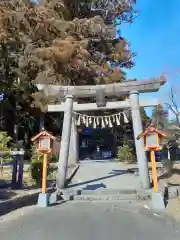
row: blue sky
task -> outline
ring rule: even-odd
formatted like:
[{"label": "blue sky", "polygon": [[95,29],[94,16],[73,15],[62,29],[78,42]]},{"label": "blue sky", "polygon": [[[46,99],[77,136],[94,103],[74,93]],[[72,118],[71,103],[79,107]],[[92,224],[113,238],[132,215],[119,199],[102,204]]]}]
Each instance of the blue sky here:
[{"label": "blue sky", "polygon": [[[127,24],[122,26],[122,36],[126,38],[131,44],[131,49],[138,54],[135,60],[136,66],[127,72],[129,78],[136,78],[140,80],[143,79],[158,76],[163,72],[168,72],[167,76],[169,81],[174,85],[180,84],[180,78],[175,72],[178,68],[180,73],[180,16],[179,12],[180,6],[180,0],[137,0],[137,4],[135,6],[136,9],[140,11],[139,15],[133,24],[129,26]],[[161,88],[160,92],[147,95],[143,94],[143,98],[159,97],[160,101],[166,99],[168,91],[168,83],[165,86]],[[147,110],[148,115],[151,115],[151,109]]]}]

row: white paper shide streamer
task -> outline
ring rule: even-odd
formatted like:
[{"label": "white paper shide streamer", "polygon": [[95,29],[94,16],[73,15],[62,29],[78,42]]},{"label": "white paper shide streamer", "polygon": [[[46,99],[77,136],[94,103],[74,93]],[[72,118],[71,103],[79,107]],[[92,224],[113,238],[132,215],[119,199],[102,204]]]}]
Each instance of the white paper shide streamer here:
[{"label": "white paper shide streamer", "polygon": [[78,119],[76,123],[77,126],[80,126],[81,124],[81,114],[80,116],[79,114]]},{"label": "white paper shide streamer", "polygon": [[111,119],[111,117],[109,117],[109,127],[112,128],[113,127]]},{"label": "white paper shide streamer", "polygon": [[105,123],[103,117],[101,119],[101,128],[105,128]]},{"label": "white paper shide streamer", "polygon": [[126,112],[122,112],[106,116],[90,116],[82,114],[75,112],[74,113],[74,117],[76,120],[76,125],[79,126],[82,124],[86,126],[87,127],[91,127],[95,129],[98,127],[105,128],[112,128],[114,124],[115,125],[120,126],[121,124],[121,116],[123,116],[124,123],[127,124],[129,121],[127,115],[127,110]]},{"label": "white paper shide streamer", "polygon": [[118,127],[120,124],[120,115],[118,116],[117,114],[115,118],[116,120],[115,121]]},{"label": "white paper shide streamer", "polygon": [[122,113],[124,118],[124,123],[128,123],[129,121],[126,114],[125,113],[125,112]]},{"label": "white paper shide streamer", "polygon": [[96,122],[96,118],[94,116],[93,123],[93,128],[96,128],[97,126]]}]

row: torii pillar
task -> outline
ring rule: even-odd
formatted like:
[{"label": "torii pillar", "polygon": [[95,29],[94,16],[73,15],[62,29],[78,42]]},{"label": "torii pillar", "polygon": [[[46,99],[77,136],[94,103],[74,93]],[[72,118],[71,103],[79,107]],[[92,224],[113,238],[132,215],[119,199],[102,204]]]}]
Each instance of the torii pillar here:
[{"label": "torii pillar", "polygon": [[65,103],[64,116],[62,132],[62,137],[60,150],[58,166],[58,170],[56,180],[56,184],[58,189],[64,189],[65,187],[67,171],[68,162],[69,152],[70,142],[71,134],[71,130],[73,110],[73,96],[71,95],[67,95],[65,99]]},{"label": "torii pillar", "polygon": [[72,116],[71,132],[70,140],[69,151],[68,162],[68,166],[77,164],[78,163],[79,153],[78,149],[79,147],[78,145],[79,139],[77,131],[76,123],[75,122],[75,118],[73,117]]},{"label": "torii pillar", "polygon": [[148,167],[148,162],[147,158],[146,153],[144,150],[144,140],[142,139],[137,140],[137,136],[141,133],[143,132],[143,128],[142,123],[140,111],[139,96],[139,92],[137,91],[131,91],[130,94],[131,111],[132,115],[132,119],[134,136],[135,142],[137,159],[139,171],[139,175],[140,179],[141,187],[145,189],[149,189],[150,187],[150,181]]}]

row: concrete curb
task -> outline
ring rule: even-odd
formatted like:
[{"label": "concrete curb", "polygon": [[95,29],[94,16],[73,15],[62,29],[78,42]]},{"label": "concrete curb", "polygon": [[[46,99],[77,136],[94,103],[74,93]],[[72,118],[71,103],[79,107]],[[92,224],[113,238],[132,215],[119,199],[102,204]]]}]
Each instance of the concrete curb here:
[{"label": "concrete curb", "polygon": [[[153,189],[147,190],[134,190],[134,192],[132,192],[127,189],[127,191],[120,189],[118,189],[114,190],[114,189],[94,191],[88,190],[76,189],[72,189],[69,188],[59,191],[59,194],[63,200],[69,201],[72,200],[79,200],[83,201],[88,200],[90,199],[94,201],[97,200],[112,200],[110,199],[122,200],[126,199],[127,200],[150,200],[152,199]],[[159,192],[161,193],[164,199],[165,200],[177,198],[180,194],[180,186],[179,188],[175,187],[168,187],[170,188],[163,187],[165,188],[161,188]]]},{"label": "concrete curb", "polygon": [[58,193],[63,200],[68,201],[79,200],[84,201],[88,200],[93,201],[98,200],[120,200],[130,200],[128,201],[135,200],[147,200],[151,199],[151,191],[146,191],[148,190],[142,191],[144,190],[138,190],[140,191],[135,190],[123,189],[125,190],[119,189],[110,189],[94,191],[88,190],[72,189],[65,189]]},{"label": "concrete curb", "polygon": [[[38,190],[38,191],[21,196],[15,198],[0,202],[0,216],[2,216],[8,214],[8,213],[16,210],[20,208],[29,206],[38,204],[37,203],[38,197],[41,190]],[[48,188],[47,191],[51,193],[52,191],[53,193],[54,188]]]}]

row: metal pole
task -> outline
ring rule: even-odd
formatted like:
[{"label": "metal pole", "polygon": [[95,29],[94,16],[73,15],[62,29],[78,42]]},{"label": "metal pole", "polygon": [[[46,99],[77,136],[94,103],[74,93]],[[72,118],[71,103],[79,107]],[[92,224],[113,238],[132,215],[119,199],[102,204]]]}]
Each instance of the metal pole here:
[{"label": "metal pole", "polygon": [[56,181],[58,190],[59,189],[61,189],[65,188],[65,184],[67,171],[68,160],[69,152],[70,141],[71,131],[72,118],[73,102],[73,96],[71,95],[67,95],[66,98],[65,103],[65,107],[63,124],[62,135],[60,151],[59,158],[58,166],[57,181]]},{"label": "metal pole", "polygon": [[141,118],[139,100],[139,94],[137,91],[133,91],[131,92],[130,93],[130,99],[132,116],[133,128],[135,142],[137,159],[138,163],[139,172],[140,180],[142,188],[147,189],[151,188],[150,187],[150,183],[148,167],[148,163],[146,154],[144,150],[144,141],[142,138],[138,140],[137,141],[137,136],[141,133],[143,132],[142,122]]}]

